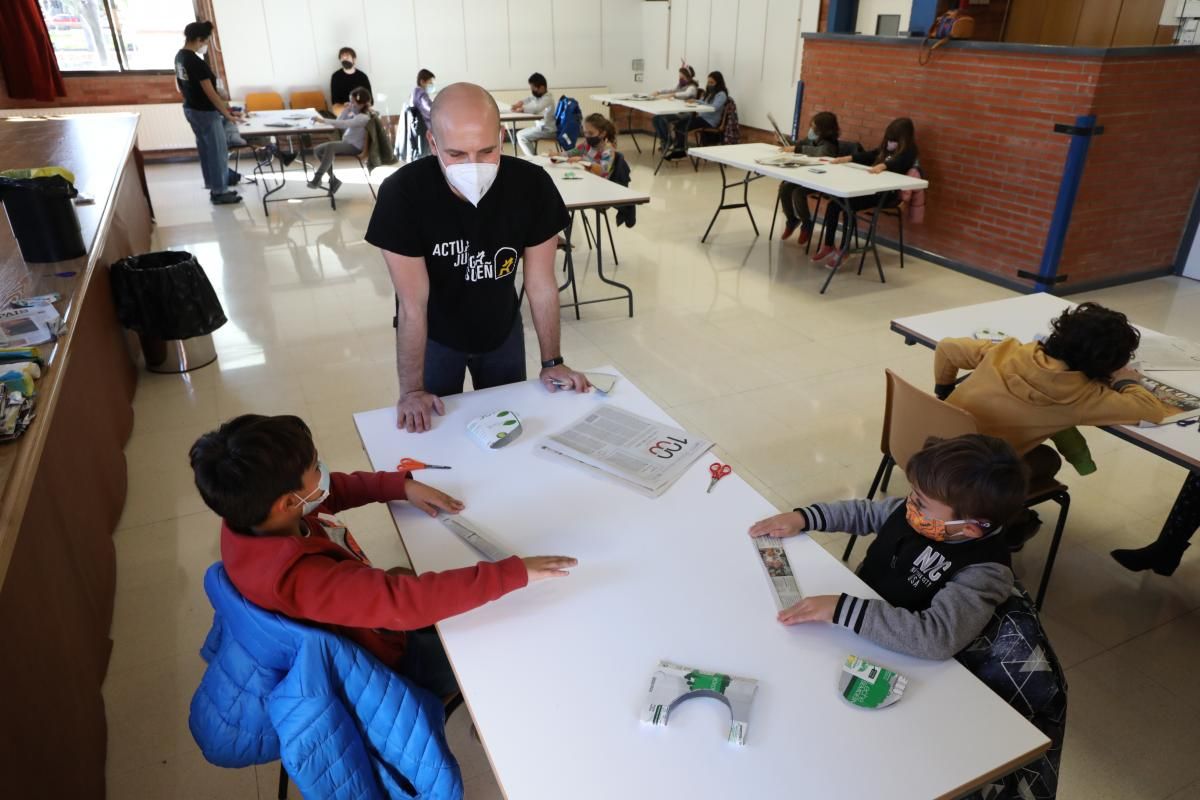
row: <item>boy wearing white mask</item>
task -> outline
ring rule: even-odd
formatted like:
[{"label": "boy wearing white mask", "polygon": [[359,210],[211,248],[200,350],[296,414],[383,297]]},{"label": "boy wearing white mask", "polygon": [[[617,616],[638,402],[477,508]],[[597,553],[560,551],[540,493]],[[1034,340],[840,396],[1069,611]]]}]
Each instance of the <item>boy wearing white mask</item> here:
[{"label": "boy wearing white mask", "polygon": [[230,420],[196,440],[189,453],[196,486],[206,504],[222,518],[221,557],[230,579],[244,597],[261,608],[324,627],[355,642],[392,669],[445,700],[457,694],[457,684],[433,624],[490,602],[540,579],[565,576],[576,559],[561,557],[509,558],[465,568],[420,574],[399,566],[388,570],[374,567],[347,528],[333,514],[373,502],[406,501],[430,516],[459,513],[465,504],[412,478],[408,471],[331,473],[320,460],[308,426],[298,417],[247,414]]},{"label": "boy wearing white mask", "polygon": [[516,270],[523,261],[523,277],[539,342],[542,383],[553,392],[557,381],[582,392],[590,388],[585,376],[565,366],[560,349],[559,300],[554,266],[558,234],[569,222],[567,211],[550,175],[537,164],[501,155],[501,127],[497,104],[482,87],[461,82],[440,90],[433,104],[429,141],[435,157],[414,160],[383,182],[365,239],[382,250],[397,295],[397,368],[401,396],[397,405],[397,426],[413,432],[430,430],[433,414],[445,413],[441,396],[462,392],[468,370],[475,390],[526,380],[523,327],[515,282]]},{"label": "boy wearing white mask", "polygon": [[184,114],[193,130],[204,181],[210,192],[210,201],[216,205],[241,203],[240,194],[229,189],[228,149],[225,128],[226,119],[236,125],[237,119],[215,88],[216,77],[204,60],[213,31],[212,22],[192,22],[184,28],[185,44],[176,55],[174,65],[177,88],[183,99]]}]

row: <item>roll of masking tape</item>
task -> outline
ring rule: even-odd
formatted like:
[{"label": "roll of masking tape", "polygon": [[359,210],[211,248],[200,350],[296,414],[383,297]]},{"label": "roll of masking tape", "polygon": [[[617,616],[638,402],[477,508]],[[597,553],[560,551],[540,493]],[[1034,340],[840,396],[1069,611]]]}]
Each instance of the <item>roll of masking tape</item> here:
[{"label": "roll of masking tape", "polygon": [[518,437],[523,429],[520,421],[515,413],[507,410],[500,410],[477,418],[468,423],[468,432],[476,442],[486,449],[498,449],[504,447]]}]

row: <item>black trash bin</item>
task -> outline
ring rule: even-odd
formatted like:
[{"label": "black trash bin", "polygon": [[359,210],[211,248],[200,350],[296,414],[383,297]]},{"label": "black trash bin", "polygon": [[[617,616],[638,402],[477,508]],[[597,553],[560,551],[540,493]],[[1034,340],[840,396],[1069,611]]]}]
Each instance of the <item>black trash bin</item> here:
[{"label": "black trash bin", "polygon": [[17,179],[0,176],[0,199],[24,260],[29,263],[41,263],[63,261],[87,255],[73,200],[77,193],[72,183],[60,175]]},{"label": "black trash bin", "polygon": [[207,365],[217,358],[211,334],[228,320],[205,273],[192,254],[181,251],[161,251],[121,259],[112,265],[112,283],[117,315],[123,325],[139,334],[147,367],[150,371],[168,373],[184,372]]}]

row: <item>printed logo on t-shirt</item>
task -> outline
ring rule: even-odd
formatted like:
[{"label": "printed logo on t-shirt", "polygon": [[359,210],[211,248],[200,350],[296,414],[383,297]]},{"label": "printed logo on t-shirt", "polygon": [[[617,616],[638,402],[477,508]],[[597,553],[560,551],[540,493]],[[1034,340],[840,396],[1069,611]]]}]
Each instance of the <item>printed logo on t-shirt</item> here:
[{"label": "printed logo on t-shirt", "polygon": [[927,545],[923,552],[914,560],[908,580],[911,586],[919,588],[928,588],[940,579],[951,566],[951,562]]},{"label": "printed logo on t-shirt", "polygon": [[473,283],[491,279],[496,280],[502,279],[514,273],[517,262],[517,251],[511,247],[501,247],[490,260],[485,252],[471,252],[469,240],[458,239],[434,244],[431,254],[438,257],[453,258],[451,268],[462,268],[464,280]]}]

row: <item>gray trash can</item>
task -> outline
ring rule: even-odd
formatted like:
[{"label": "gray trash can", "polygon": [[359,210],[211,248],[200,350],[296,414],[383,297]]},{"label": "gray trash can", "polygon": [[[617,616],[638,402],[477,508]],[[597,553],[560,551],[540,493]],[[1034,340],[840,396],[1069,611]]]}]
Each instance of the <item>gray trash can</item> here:
[{"label": "gray trash can", "polygon": [[112,282],[117,314],[123,325],[139,334],[148,371],[163,373],[181,373],[202,367],[215,361],[216,353],[211,333],[227,321],[220,303],[202,268],[191,254],[183,251],[163,251],[124,258],[112,265]]}]

